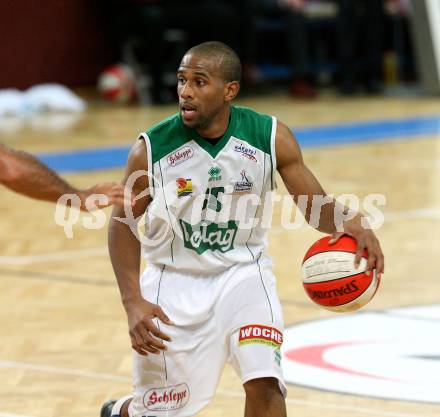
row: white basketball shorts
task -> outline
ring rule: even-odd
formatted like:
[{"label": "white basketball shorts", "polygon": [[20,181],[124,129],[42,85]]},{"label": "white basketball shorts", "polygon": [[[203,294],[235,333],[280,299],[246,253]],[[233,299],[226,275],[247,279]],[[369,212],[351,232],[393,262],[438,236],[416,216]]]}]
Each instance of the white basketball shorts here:
[{"label": "white basketball shorts", "polygon": [[134,352],[133,380],[134,396],[129,408],[130,417],[180,417],[193,416],[208,404],[213,397],[226,362],[230,362],[243,383],[257,378],[273,377],[278,379],[281,391],[286,395],[280,362],[280,348],[282,341],[283,325],[282,312],[276,289],[276,284],[269,260],[263,257],[256,262],[234,266],[222,273],[213,275],[188,275],[153,265],[147,267],[141,278],[141,289],[143,297],[149,301],[158,304],[176,325],[170,326],[156,320],[157,325],[173,339],[167,343],[168,350],[157,355],[142,356]]}]

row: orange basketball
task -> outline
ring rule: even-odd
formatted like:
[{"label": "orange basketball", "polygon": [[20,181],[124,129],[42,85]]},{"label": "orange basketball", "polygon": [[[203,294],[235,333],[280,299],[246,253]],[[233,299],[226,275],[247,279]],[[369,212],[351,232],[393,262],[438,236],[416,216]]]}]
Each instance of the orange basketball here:
[{"label": "orange basketball", "polygon": [[365,273],[367,264],[368,254],[365,249],[358,268],[354,268],[354,262],[357,244],[355,239],[347,235],[343,235],[336,243],[330,245],[329,240],[333,237],[327,236],[316,241],[308,250],[303,260],[302,267],[302,279],[305,290],[309,297],[316,303],[325,308],[333,311],[342,312],[357,310],[369,302],[373,297],[379,287],[380,281],[375,270],[368,275]]}]

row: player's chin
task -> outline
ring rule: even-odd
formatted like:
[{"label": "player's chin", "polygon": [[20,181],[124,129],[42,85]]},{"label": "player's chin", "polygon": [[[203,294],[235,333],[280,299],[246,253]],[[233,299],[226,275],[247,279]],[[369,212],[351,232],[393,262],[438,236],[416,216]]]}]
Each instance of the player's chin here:
[{"label": "player's chin", "polygon": [[186,120],[182,118],[182,121],[184,125],[190,128],[193,128],[195,125],[194,121],[192,121]]},{"label": "player's chin", "polygon": [[182,120],[185,126],[189,128],[196,129],[200,127],[201,125],[199,118],[182,118]]}]

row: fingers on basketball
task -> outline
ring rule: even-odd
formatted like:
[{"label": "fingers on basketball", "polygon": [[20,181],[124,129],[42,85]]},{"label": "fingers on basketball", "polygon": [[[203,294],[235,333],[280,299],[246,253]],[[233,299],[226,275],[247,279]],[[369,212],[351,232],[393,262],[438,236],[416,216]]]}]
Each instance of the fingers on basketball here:
[{"label": "fingers on basketball", "polygon": [[[368,270],[368,265],[374,268],[377,252],[368,240],[368,236],[361,236],[358,241],[348,235],[344,235],[334,244],[330,244],[330,235],[315,242],[306,253],[302,265],[302,281],[307,294],[315,303],[329,310],[343,312],[356,310],[367,304],[375,295],[380,282],[379,278]],[[369,250],[373,253],[370,257]],[[355,266],[356,261],[359,265]]]}]

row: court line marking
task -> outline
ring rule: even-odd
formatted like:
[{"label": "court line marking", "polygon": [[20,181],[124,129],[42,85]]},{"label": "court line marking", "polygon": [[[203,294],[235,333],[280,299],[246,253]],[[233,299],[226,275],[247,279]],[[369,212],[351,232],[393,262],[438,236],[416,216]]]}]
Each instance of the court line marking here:
[{"label": "court line marking", "polygon": [[[357,407],[346,405],[341,405],[329,403],[318,402],[314,402],[306,400],[302,400],[289,398],[286,398],[286,404],[299,405],[318,408],[323,409],[327,408],[339,411],[356,412],[362,414],[389,417],[420,417],[420,415],[416,415],[397,412],[382,411],[378,411],[361,407]],[[238,391],[232,390],[218,390],[216,394],[220,394],[233,397],[238,397],[245,398],[244,393]]]},{"label": "court line marking", "polygon": [[[94,372],[44,365],[35,364],[12,361],[0,360],[0,368],[9,368],[22,369],[41,372],[81,377],[92,379],[116,381],[119,382],[131,383],[132,378],[105,373]],[[361,414],[366,414],[371,416],[392,417],[421,417],[417,415],[396,412],[378,411],[361,407],[356,407],[347,405],[343,405],[296,399],[286,398],[286,404],[299,405],[323,409],[324,408],[340,411],[355,412]],[[244,398],[244,393],[240,391],[225,389],[218,389],[216,394],[232,397]],[[10,414],[0,413],[0,417],[29,417]]]},{"label": "court line marking", "polygon": [[65,375],[81,377],[85,378],[103,380],[107,380],[121,382],[131,382],[131,378],[112,374],[93,372],[59,367],[48,365],[44,365],[20,362],[14,361],[0,360],[0,368],[8,368],[21,369],[48,373]]},{"label": "court line marking", "polygon": [[76,249],[42,254],[19,256],[0,256],[0,264],[9,265],[25,265],[37,263],[41,263],[55,261],[63,261],[71,259],[79,259],[103,256],[108,256],[108,251],[107,247],[94,247],[96,248],[80,249]]},{"label": "court line marking", "polygon": [[2,269],[0,266],[0,277],[4,276],[22,279],[45,280],[43,281],[62,283],[68,283],[97,286],[108,287],[114,287],[115,283],[114,279],[97,278],[84,276],[72,276],[44,271],[44,272],[25,270],[21,269],[17,270],[13,269]]},{"label": "court line marking", "polygon": [[[76,249],[68,251],[64,251],[42,254],[18,256],[0,256],[0,265],[25,265],[48,262],[59,261],[63,261],[71,259],[80,259],[93,257],[108,256],[108,251],[107,247],[94,247],[96,248],[82,249]],[[432,219],[430,220],[440,219],[440,207],[429,207],[418,209],[384,212],[385,222],[418,219]],[[270,233],[277,235],[284,233],[290,233],[293,231],[284,228],[280,225],[272,226],[269,232]]]},{"label": "court line marking", "polygon": [[1,412],[0,413],[0,417],[33,417],[31,416],[16,414]]}]

